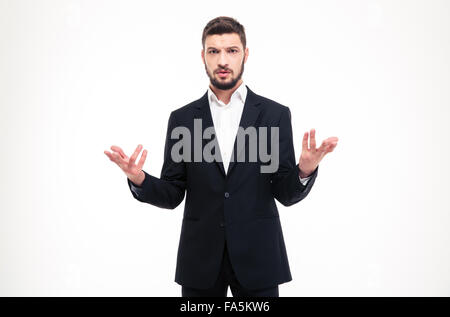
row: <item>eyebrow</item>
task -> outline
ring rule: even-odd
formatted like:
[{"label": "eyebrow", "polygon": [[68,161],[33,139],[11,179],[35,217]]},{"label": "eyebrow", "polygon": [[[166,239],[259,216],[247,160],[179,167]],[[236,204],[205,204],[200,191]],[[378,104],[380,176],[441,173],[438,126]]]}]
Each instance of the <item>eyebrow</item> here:
[{"label": "eyebrow", "polygon": [[[234,48],[239,49],[239,47],[237,46],[233,46],[229,47],[226,48],[230,49],[228,48]],[[218,49],[216,48],[211,46],[207,48],[207,50],[212,49]]]}]

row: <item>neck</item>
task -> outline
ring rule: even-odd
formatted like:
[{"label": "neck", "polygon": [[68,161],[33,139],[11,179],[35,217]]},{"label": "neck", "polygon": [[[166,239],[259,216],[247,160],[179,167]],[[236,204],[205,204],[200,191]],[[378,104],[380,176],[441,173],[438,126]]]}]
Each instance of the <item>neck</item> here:
[{"label": "neck", "polygon": [[219,100],[223,102],[224,104],[228,104],[231,98],[231,96],[239,87],[242,83],[243,82],[241,78],[232,89],[226,90],[222,90],[217,88],[210,84],[209,86]]}]

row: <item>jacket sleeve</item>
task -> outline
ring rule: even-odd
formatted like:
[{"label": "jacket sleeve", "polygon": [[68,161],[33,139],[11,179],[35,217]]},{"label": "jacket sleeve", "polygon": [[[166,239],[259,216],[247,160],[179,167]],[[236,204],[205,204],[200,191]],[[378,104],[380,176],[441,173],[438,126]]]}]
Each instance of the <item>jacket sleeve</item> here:
[{"label": "jacket sleeve", "polygon": [[186,167],[184,161],[178,162],[173,161],[171,155],[171,150],[174,143],[179,140],[171,140],[171,132],[177,125],[175,118],[173,111],[169,117],[164,150],[164,160],[161,172],[160,178],[151,175],[144,171],[145,178],[140,187],[133,183],[127,178],[128,184],[134,198],[142,202],[148,203],[161,208],[172,209],[176,208],[184,199],[186,186]]},{"label": "jacket sleeve", "polygon": [[278,127],[279,127],[279,166],[277,171],[271,175],[271,186],[273,195],[279,202],[285,206],[290,206],[300,201],[308,195],[313,185],[318,174],[318,166],[310,176],[308,181],[305,186],[300,180],[299,177],[300,170],[299,165],[296,161],[293,143],[293,137],[291,121],[291,113],[289,108],[285,106],[285,111],[282,113]]}]

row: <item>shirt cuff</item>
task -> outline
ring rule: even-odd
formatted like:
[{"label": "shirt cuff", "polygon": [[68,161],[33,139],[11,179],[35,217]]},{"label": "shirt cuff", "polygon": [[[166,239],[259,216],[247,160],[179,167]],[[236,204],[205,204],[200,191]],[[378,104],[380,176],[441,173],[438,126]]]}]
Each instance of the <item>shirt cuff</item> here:
[{"label": "shirt cuff", "polygon": [[306,186],[307,183],[311,177],[311,176],[303,178],[302,179],[299,175],[299,179],[303,186]]}]

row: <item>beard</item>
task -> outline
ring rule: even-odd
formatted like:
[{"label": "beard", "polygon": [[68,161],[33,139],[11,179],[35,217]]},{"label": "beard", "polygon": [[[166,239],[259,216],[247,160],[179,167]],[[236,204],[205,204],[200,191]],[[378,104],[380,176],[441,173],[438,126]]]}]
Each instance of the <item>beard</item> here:
[{"label": "beard", "polygon": [[223,90],[227,90],[232,89],[241,78],[244,71],[244,58],[241,66],[241,70],[237,77],[233,79],[229,82],[222,82],[216,79],[213,73],[213,76],[210,75],[208,71],[205,62],[205,69],[207,74],[210,79],[211,84],[218,89]]}]

